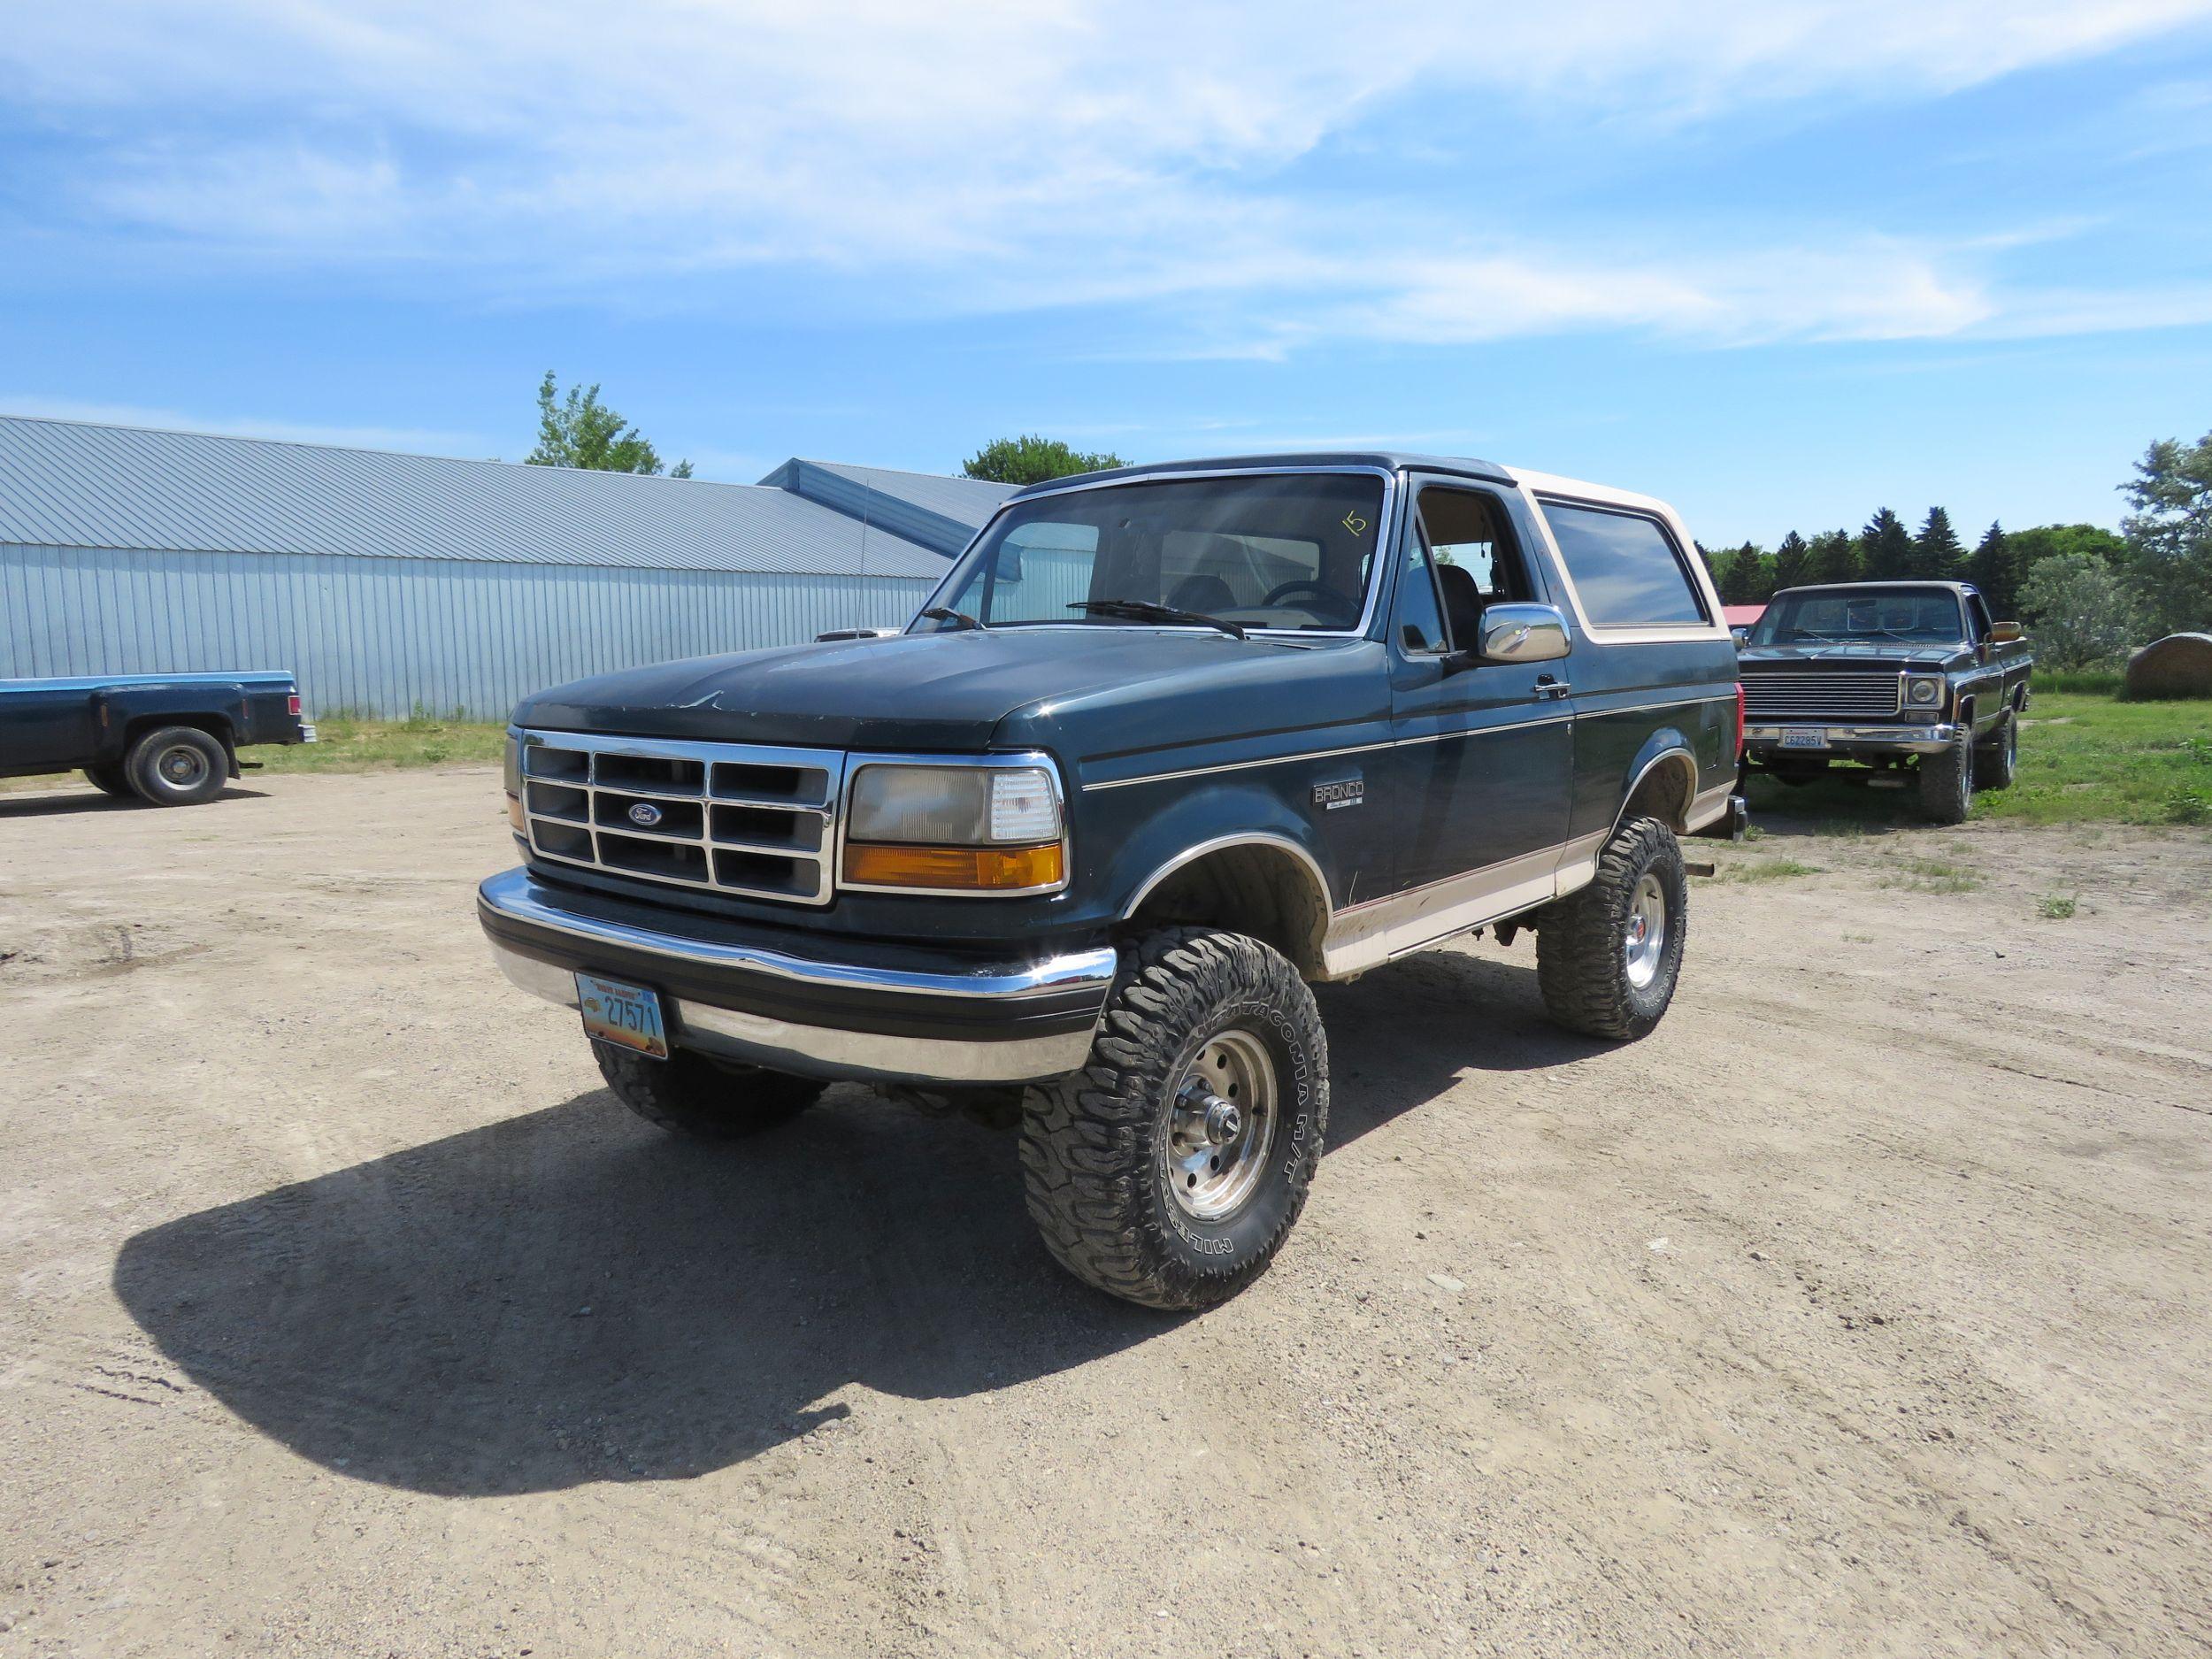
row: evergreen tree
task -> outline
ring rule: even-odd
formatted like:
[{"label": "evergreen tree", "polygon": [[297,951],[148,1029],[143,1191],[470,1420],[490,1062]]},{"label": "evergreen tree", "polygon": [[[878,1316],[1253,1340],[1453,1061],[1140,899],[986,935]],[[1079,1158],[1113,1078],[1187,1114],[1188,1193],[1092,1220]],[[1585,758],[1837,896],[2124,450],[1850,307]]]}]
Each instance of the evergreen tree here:
[{"label": "evergreen tree", "polygon": [[1807,542],[1793,529],[1783,540],[1776,550],[1773,562],[1773,592],[1801,584],[1809,579],[1809,550]]},{"label": "evergreen tree", "polygon": [[1724,605],[1747,605],[1763,603],[1773,595],[1773,582],[1766,554],[1756,545],[1747,542],[1732,551],[1717,586]]},{"label": "evergreen tree", "polygon": [[2212,626],[2212,433],[2189,445],[2174,439],[2154,442],[2137,467],[2137,478],[2123,487],[2134,511],[2124,518],[2126,575],[2132,593],[2157,632],[2195,631]]},{"label": "evergreen tree", "polygon": [[1999,522],[1993,522],[1966,562],[1964,578],[1981,591],[1994,618],[2007,620],[2018,618],[2019,573],[2012,543]]},{"label": "evergreen tree", "polygon": [[1806,580],[1812,583],[1837,583],[1858,580],[1862,573],[1860,549],[1849,531],[1839,530],[1817,535],[1809,544]]},{"label": "evergreen tree", "polygon": [[1914,539],[1914,575],[1927,580],[1960,580],[1966,555],[1944,507],[1931,507],[1922,527]]},{"label": "evergreen tree", "polygon": [[1883,507],[1870,521],[1860,535],[1860,561],[1865,580],[1893,580],[1909,579],[1913,573],[1915,543],[1901,518],[1893,511]]}]

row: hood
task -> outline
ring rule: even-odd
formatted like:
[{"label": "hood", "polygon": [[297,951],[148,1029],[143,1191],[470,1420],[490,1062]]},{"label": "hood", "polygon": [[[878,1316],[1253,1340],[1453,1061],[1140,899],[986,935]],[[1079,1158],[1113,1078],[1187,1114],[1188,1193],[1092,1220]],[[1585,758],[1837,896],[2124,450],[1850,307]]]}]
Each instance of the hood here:
[{"label": "hood", "polygon": [[1738,649],[1739,666],[1747,669],[1769,668],[1785,670],[1793,666],[1826,669],[1863,667],[1870,672],[1895,672],[1901,669],[1940,670],[1972,654],[1962,646],[1947,647],[1936,644],[1872,641],[1824,644],[1745,646]]},{"label": "hood", "polygon": [[514,713],[517,724],[555,730],[839,749],[963,752],[989,748],[1002,722],[1010,727],[998,744],[1053,747],[1069,760],[1129,744],[1111,741],[1116,708],[1195,698],[1202,708],[1225,686],[1246,686],[1255,700],[1279,700],[1285,679],[1309,659],[1340,655],[1343,646],[1308,648],[1199,632],[1073,626],[929,634],[808,644],[664,663],[580,680],[526,697]]}]

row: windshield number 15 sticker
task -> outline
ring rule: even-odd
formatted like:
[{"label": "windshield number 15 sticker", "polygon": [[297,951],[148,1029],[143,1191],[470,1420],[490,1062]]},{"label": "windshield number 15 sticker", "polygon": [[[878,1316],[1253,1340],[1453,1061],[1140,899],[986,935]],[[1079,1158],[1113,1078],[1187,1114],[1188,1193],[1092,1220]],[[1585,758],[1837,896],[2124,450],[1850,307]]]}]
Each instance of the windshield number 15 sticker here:
[{"label": "windshield number 15 sticker", "polygon": [[1353,511],[1348,511],[1341,522],[1346,529],[1356,536],[1361,535],[1368,526],[1368,520]]}]

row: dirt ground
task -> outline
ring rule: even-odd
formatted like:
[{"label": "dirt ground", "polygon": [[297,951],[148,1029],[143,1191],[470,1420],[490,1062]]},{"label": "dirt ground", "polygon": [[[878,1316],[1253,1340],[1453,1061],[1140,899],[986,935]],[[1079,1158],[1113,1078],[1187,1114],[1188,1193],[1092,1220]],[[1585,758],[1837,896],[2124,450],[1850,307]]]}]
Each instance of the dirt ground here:
[{"label": "dirt ground", "polygon": [[769,1141],[709,1150],[662,1139],[603,1093],[573,1017],[513,993],[486,959],[470,884],[511,860],[491,774],[472,771],[255,781],[207,809],[160,812],[70,788],[0,799],[0,1654],[1199,1655],[2204,1654],[2212,1644],[2212,841],[2202,834],[1919,827],[1838,839],[1771,830],[1694,887],[1690,963],[1672,1015],[1647,1042],[1612,1048],[1559,1034],[1540,1017],[1529,941],[1433,954],[1322,993],[1337,1068],[1330,1149],[1304,1219],[1275,1271],[1228,1307],[1179,1320],[1111,1303],[1060,1275],[1031,1234],[1010,1136],[921,1118],[850,1087]]}]

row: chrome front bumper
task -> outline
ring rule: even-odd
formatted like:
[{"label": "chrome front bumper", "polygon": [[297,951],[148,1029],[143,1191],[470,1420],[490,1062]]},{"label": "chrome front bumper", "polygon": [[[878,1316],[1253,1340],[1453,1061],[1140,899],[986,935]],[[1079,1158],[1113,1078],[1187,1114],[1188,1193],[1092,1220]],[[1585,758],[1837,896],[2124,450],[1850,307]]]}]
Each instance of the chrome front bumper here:
[{"label": "chrome front bumper", "polygon": [[947,1084],[1008,1084],[1059,1077],[1083,1065],[1118,963],[1114,949],[1103,945],[1035,962],[937,970],[794,954],[745,941],[735,928],[696,918],[699,933],[677,933],[615,918],[588,896],[552,888],[519,868],[491,878],[479,887],[479,914],[498,965],[519,988],[562,1006],[576,1006],[575,972],[580,969],[651,987],[662,995],[671,1043],[785,1071],[837,1079]]},{"label": "chrome front bumper", "polygon": [[1822,733],[1825,749],[1895,753],[1939,753],[1952,746],[1958,732],[1955,724],[1852,726],[1811,721],[1793,721],[1787,724],[1747,725],[1743,736],[1747,748],[1769,747],[1780,753],[1820,754],[1823,749],[1783,749],[1781,741],[1785,731],[1815,730]]}]

